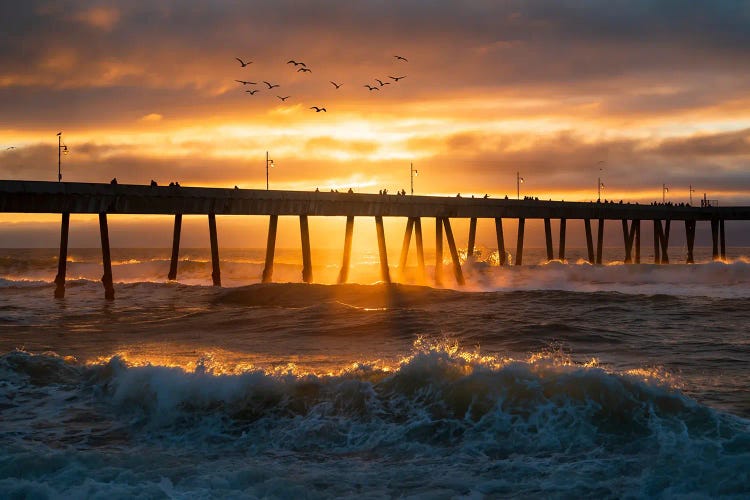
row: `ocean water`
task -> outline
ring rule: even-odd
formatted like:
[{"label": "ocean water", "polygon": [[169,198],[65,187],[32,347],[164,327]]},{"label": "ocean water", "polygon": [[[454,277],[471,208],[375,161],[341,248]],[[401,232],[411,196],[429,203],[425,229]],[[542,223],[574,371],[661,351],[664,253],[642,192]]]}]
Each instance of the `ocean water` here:
[{"label": "ocean water", "polygon": [[103,299],[100,253],[94,249],[70,250],[66,299],[52,299],[57,252],[52,249],[0,250],[0,497],[7,498],[623,498],[747,498],[750,494],[750,265],[750,249],[733,249],[726,262],[709,262],[709,249],[697,249],[697,265],[622,265],[615,248],[605,251],[606,266],[591,266],[581,261],[582,249],[569,249],[569,263],[542,263],[542,249],[529,249],[521,267],[496,267],[492,249],[483,249],[478,263],[464,264],[467,286],[455,287],[449,264],[443,270],[445,289],[418,283],[411,259],[401,284],[379,284],[377,255],[364,255],[352,266],[352,284],[334,286],[341,255],[322,250],[313,254],[315,285],[302,284],[298,251],[278,250],[273,284],[259,284],[264,252],[256,249],[222,250],[222,288],[210,286],[210,257],[205,249],[183,250],[176,283],[166,281],[169,249],[113,249],[116,301]]}]

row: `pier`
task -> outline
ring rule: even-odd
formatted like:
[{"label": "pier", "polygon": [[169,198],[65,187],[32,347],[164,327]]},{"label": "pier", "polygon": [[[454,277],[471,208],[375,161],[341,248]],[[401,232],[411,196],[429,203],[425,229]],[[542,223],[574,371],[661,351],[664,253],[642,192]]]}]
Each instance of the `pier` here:
[{"label": "pier", "polygon": [[[387,244],[383,227],[383,217],[402,217],[406,223],[396,280],[403,273],[412,239],[416,248],[419,275],[425,277],[422,218],[432,218],[436,221],[435,242],[436,252],[434,276],[435,285],[443,284],[443,242],[447,242],[455,282],[462,286],[464,279],[450,219],[469,219],[467,256],[473,256],[478,219],[494,219],[500,265],[507,265],[503,219],[518,219],[515,265],[523,265],[524,233],[526,219],[543,219],[548,261],[555,259],[551,220],[559,220],[558,258],[564,262],[567,220],[583,220],[589,263],[601,265],[605,220],[622,221],[623,260],[625,264],[641,263],[641,221],[653,222],[655,264],[669,264],[669,241],[672,222],[684,222],[687,247],[686,263],[694,263],[693,252],[697,222],[710,223],[714,260],[726,258],[725,221],[750,221],[750,207],[700,207],[669,205],[645,205],[625,203],[575,202],[422,196],[165,186],[27,181],[0,181],[0,212],[61,214],[60,250],[54,297],[64,298],[70,214],[99,214],[105,297],[111,300],[114,296],[107,214],[174,215],[173,241],[170,266],[167,279],[177,279],[182,215],[206,215],[211,249],[213,285],[220,286],[219,243],[216,225],[216,215],[265,215],[269,219],[263,282],[272,282],[278,216],[299,216],[303,268],[302,281],[309,283],[313,281],[308,217],[346,216],[345,238],[339,284],[347,281],[351,256],[352,235],[355,217],[375,218],[382,281],[389,283],[393,278],[387,256]],[[596,221],[596,242],[592,229],[592,221]]]}]

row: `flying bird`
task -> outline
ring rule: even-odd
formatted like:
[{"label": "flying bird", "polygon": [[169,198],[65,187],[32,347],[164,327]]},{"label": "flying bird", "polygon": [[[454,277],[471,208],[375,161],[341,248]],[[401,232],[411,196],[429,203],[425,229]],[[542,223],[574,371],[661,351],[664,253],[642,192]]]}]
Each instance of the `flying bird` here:
[{"label": "flying bird", "polygon": [[243,66],[243,68],[253,63],[252,62],[252,61],[245,62],[241,59],[236,57],[235,59],[240,62],[242,68]]},{"label": "flying bird", "polygon": [[388,77],[392,79],[396,82],[397,82],[401,79],[407,78],[406,77],[406,75],[398,77],[390,76]]},{"label": "flying bird", "polygon": [[379,92],[379,88],[377,87],[371,86],[368,84],[367,84],[363,86],[369,89],[368,90],[372,91],[374,90],[378,90]]},{"label": "flying bird", "polygon": [[308,109],[313,109],[317,112],[327,112],[326,108],[322,107],[313,106]]},{"label": "flying bird", "polygon": [[249,95],[254,95],[256,93],[260,91],[256,89],[257,90],[247,90],[244,92],[251,94]]},{"label": "flying bird", "polygon": [[305,67],[297,69],[297,72],[311,72],[312,70]]},{"label": "flying bird", "polygon": [[268,87],[269,90],[276,87],[277,87],[281,86],[277,84],[272,84],[266,81],[263,81]]},{"label": "flying bird", "polygon": [[343,84],[337,84],[336,82],[332,81],[330,81],[331,84],[335,86],[336,89],[340,88]]},{"label": "flying bird", "polygon": [[14,146],[9,146],[11,147],[7,147],[6,150],[12,150],[17,148]]},{"label": "flying bird", "polygon": [[391,83],[389,82],[384,82],[381,80],[376,78],[375,81],[377,81],[381,87],[385,85],[387,85]]},{"label": "flying bird", "polygon": [[290,97],[292,96],[288,96],[282,97],[277,95],[276,97],[280,99],[282,101],[284,101]]},{"label": "flying bird", "polygon": [[290,60],[286,63],[289,64],[294,64],[294,66],[298,66],[300,65],[304,67],[306,67],[306,64],[303,62],[299,62],[292,60]]},{"label": "flying bird", "polygon": [[235,81],[244,85],[253,84],[251,85],[255,85],[258,83],[254,82],[241,80],[235,80]]},{"label": "flying bird", "polygon": [[409,61],[404,57],[398,55],[394,55],[394,58],[398,59],[396,60],[401,60],[407,62]]}]

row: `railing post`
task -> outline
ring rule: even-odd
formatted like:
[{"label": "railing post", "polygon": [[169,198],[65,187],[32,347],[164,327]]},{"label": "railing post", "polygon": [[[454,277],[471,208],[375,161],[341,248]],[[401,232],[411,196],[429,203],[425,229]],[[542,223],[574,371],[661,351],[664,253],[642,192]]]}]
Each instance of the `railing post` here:
[{"label": "railing post", "polygon": [[221,279],[219,255],[216,220],[215,214],[209,213],[208,215],[210,243],[211,247],[212,271],[212,280],[214,286],[221,286]]},{"label": "railing post", "polygon": [[100,233],[103,264],[103,275],[101,279],[105,290],[105,300],[114,300],[114,293],[110,250],[108,234],[107,215],[106,213],[99,213]]},{"label": "railing post", "polygon": [[391,283],[388,262],[386,245],[383,222],[382,216],[375,216],[376,227],[380,260],[381,274],[382,280],[386,283]]},{"label": "railing post", "polygon": [[518,223],[517,243],[516,254],[516,265],[522,265],[523,253],[524,228],[525,226],[525,218],[519,218]]},{"label": "railing post", "polygon": [[454,273],[456,281],[459,286],[463,286],[465,284],[463,276],[460,262],[449,218],[445,217],[443,221],[445,228],[446,235],[453,264]]},{"label": "railing post", "polygon": [[70,214],[70,212],[62,212],[60,244],[58,263],[58,271],[54,281],[56,285],[54,293],[54,298],[64,298],[65,292],[65,286],[67,257]]},{"label": "railing post", "polygon": [[308,216],[306,215],[300,215],[299,218],[300,222],[301,240],[303,262],[302,277],[304,283],[311,283],[313,279],[312,272],[310,241],[309,233]]},{"label": "railing post", "polygon": [[175,214],[173,236],[172,252],[170,262],[170,269],[168,275],[168,280],[176,280],[177,274],[177,268],[178,264],[181,230],[182,214]]},{"label": "railing post", "polygon": [[338,284],[347,283],[350,264],[353,229],[354,216],[347,216],[346,222],[345,233],[344,249],[342,265],[338,278]]},{"label": "railing post", "polygon": [[267,237],[267,241],[265,262],[262,277],[262,283],[268,283],[272,281],[275,250],[275,246],[277,231],[278,215],[270,215],[269,220],[269,225]]},{"label": "railing post", "polygon": [[495,218],[496,235],[497,239],[498,251],[498,260],[499,266],[504,266],[506,263],[506,251],[504,243],[504,235],[502,222],[502,218]]}]

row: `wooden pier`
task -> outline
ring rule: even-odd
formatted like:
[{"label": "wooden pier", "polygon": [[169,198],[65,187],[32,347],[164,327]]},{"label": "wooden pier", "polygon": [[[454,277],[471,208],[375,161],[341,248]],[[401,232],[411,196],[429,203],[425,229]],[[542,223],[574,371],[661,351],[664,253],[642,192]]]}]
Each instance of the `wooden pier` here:
[{"label": "wooden pier", "polygon": [[[655,264],[669,264],[668,247],[672,221],[684,221],[687,246],[687,263],[694,263],[693,252],[697,221],[710,222],[713,247],[713,259],[718,260],[726,258],[725,220],[750,220],[750,207],[697,207],[670,205],[644,205],[624,203],[574,202],[499,199],[258,190],[191,187],[25,181],[0,181],[0,213],[61,213],[60,253],[54,296],[64,298],[69,224],[70,214],[98,214],[103,262],[103,281],[106,299],[114,299],[107,219],[108,214],[174,215],[173,245],[168,279],[176,280],[182,215],[206,215],[208,219],[214,285],[221,286],[218,238],[216,224],[216,215],[262,215],[270,217],[262,282],[272,281],[278,216],[299,216],[303,266],[302,280],[309,283],[313,281],[308,218],[316,216],[346,216],[346,223],[342,265],[337,282],[347,282],[351,254],[352,233],[355,217],[371,217],[375,218],[382,281],[391,282],[391,274],[387,258],[383,217],[399,217],[407,219],[399,262],[399,278],[403,271],[414,234],[420,276],[425,277],[422,218],[434,218],[436,222],[436,255],[434,277],[436,285],[442,285],[443,241],[447,242],[456,284],[463,285],[464,279],[450,219],[465,218],[470,220],[467,255],[472,258],[475,243],[477,219],[495,219],[500,266],[507,264],[502,219],[518,219],[515,265],[522,265],[526,219],[542,219],[544,223],[547,259],[553,260],[554,254],[551,219],[560,219],[558,258],[564,261],[567,220],[583,219],[589,263],[601,265],[605,220],[619,220],[622,224],[625,264],[641,262],[641,221],[653,221]],[[591,220],[597,221],[596,246],[592,234]]]}]

